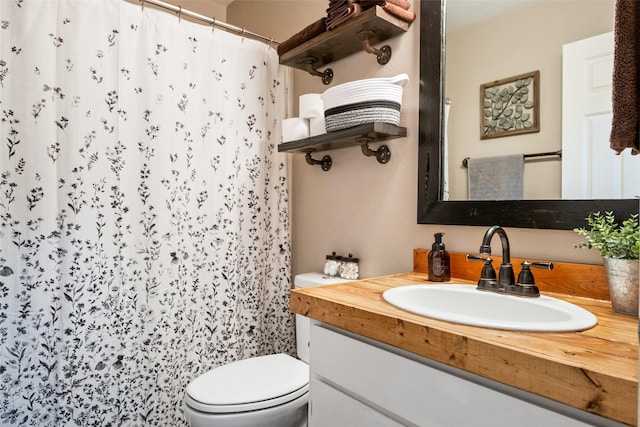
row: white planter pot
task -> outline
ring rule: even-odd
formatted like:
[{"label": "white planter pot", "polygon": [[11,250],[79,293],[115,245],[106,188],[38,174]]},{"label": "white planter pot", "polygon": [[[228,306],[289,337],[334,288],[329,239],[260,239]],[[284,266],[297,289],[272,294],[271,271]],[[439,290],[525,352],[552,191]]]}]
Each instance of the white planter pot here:
[{"label": "white planter pot", "polygon": [[631,315],[638,315],[639,299],[639,267],[640,261],[636,260],[605,258],[604,259],[604,265],[607,277],[612,307],[615,312]]}]

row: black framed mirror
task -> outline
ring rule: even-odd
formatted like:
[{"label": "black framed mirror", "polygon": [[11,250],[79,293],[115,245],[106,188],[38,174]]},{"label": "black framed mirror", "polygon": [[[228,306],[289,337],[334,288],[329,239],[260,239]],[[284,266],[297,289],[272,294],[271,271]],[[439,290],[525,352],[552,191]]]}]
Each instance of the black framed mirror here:
[{"label": "black framed mirror", "polygon": [[585,219],[592,211],[614,211],[619,218],[626,218],[632,213],[638,213],[638,199],[566,200],[516,200],[494,201],[442,201],[442,142],[444,91],[444,28],[445,0],[422,0],[420,7],[420,81],[419,124],[418,197],[418,208],[417,223],[422,224],[488,226],[496,224],[507,227],[569,230],[586,224]]}]

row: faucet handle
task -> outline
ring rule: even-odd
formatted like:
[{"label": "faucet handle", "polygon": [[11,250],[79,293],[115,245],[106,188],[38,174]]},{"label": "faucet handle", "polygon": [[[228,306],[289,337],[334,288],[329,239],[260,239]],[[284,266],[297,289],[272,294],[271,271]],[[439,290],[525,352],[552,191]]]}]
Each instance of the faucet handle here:
[{"label": "faucet handle", "polygon": [[482,261],[486,263],[487,262],[491,263],[493,259],[486,257],[471,254],[467,254],[466,256],[466,260],[469,261]]},{"label": "faucet handle", "polygon": [[521,263],[522,269],[518,277],[517,284],[525,286],[535,284],[533,275],[530,270],[530,267],[533,267],[542,269],[553,270],[553,263],[549,262],[536,261],[535,262],[524,261]]},{"label": "faucet handle", "polygon": [[516,295],[523,296],[536,297],[540,295],[539,289],[535,284],[534,277],[530,269],[530,267],[552,270],[553,268],[553,263],[540,261],[534,262],[525,261],[521,263],[522,269],[518,276],[517,284],[513,291]]},{"label": "faucet handle", "polygon": [[552,262],[543,261],[539,261],[533,262],[524,261],[521,265],[524,267],[526,265],[533,267],[540,268],[540,269],[553,270],[554,266]]},{"label": "faucet handle", "polygon": [[492,259],[488,257],[484,257],[470,254],[467,254],[466,258],[468,262],[469,261],[483,261],[484,263],[481,274],[481,279],[494,280],[496,279],[496,274],[492,264]]},{"label": "faucet handle", "polygon": [[478,283],[477,288],[479,290],[499,290],[500,287],[497,281],[497,276],[492,264],[492,259],[488,257],[476,256],[478,255],[467,254],[466,261],[483,261],[484,263]]},{"label": "faucet handle", "polygon": [[518,276],[517,285],[524,286],[530,286],[535,285],[534,277],[530,269],[531,263],[527,261],[523,261],[525,262],[521,263],[522,268]]}]

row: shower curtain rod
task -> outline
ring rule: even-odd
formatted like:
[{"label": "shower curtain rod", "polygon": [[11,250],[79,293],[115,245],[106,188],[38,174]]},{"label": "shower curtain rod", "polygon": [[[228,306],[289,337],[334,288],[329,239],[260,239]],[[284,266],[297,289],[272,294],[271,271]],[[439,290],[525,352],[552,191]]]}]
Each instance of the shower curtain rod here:
[{"label": "shower curtain rod", "polygon": [[219,21],[214,18],[210,18],[200,14],[169,3],[164,2],[160,0],[139,0],[142,8],[147,3],[175,12],[179,18],[183,15],[203,21],[214,27],[222,28],[222,29],[242,36],[247,37],[271,44],[275,45],[279,45],[279,42],[273,40],[273,38],[264,36],[230,24],[222,21]]}]

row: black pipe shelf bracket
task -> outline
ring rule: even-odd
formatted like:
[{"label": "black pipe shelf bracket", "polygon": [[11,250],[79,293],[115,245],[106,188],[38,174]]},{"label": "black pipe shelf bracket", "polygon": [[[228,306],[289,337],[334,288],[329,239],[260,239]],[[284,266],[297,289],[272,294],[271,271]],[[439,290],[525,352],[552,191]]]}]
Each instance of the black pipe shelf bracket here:
[{"label": "black pipe shelf bracket", "polygon": [[318,71],[315,64],[319,61],[314,57],[306,57],[302,59],[302,63],[305,64],[305,68],[307,72],[313,76],[321,77],[323,84],[328,85],[332,82],[334,74],[332,69],[328,68],[323,71]]},{"label": "black pipe shelf bracket", "polygon": [[361,41],[363,50],[368,53],[376,55],[378,64],[383,65],[387,64],[390,60],[392,55],[392,51],[390,45],[384,45],[379,49],[374,48],[371,43],[372,41],[377,39],[375,32],[370,30],[364,30],[357,33],[357,38]]},{"label": "black pipe shelf bracket", "polygon": [[[357,33],[357,38],[361,42],[363,51],[376,56],[378,64],[385,65],[390,61],[392,54],[391,46],[385,45],[378,49],[372,46],[372,42],[377,39],[376,33],[371,30],[363,30]],[[305,69],[310,75],[320,77],[324,85],[328,85],[332,82],[334,75],[332,68],[327,68],[323,71],[319,71],[318,68],[320,62],[316,57],[310,56],[302,58],[302,63]]]},{"label": "black pipe shelf bracket", "polygon": [[313,159],[311,156],[313,151],[308,151],[305,156],[305,159],[308,165],[320,165],[322,170],[326,172],[330,170],[332,165],[332,158],[328,155],[323,156],[321,160]]},{"label": "black pipe shelf bracket", "polygon": [[380,164],[385,164],[389,162],[391,158],[391,152],[387,145],[382,145],[376,150],[370,149],[368,143],[373,142],[373,138],[367,137],[360,137],[355,140],[361,144],[361,150],[364,155],[369,157],[374,155]]}]

